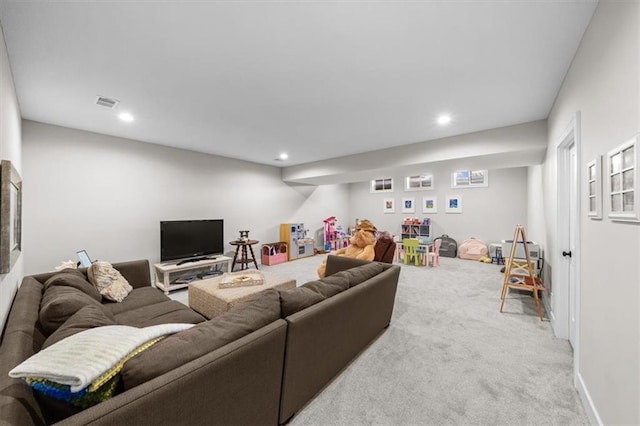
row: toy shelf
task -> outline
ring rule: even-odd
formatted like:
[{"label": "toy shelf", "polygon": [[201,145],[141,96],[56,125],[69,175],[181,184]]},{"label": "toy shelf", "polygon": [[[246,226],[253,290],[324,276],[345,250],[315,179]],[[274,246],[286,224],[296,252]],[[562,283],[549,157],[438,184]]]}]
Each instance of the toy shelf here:
[{"label": "toy shelf", "polygon": [[415,238],[419,239],[422,244],[427,244],[431,242],[431,225],[411,224],[404,224],[404,222],[401,226],[401,240],[407,238]]},{"label": "toy shelf", "polygon": [[270,266],[285,262],[288,260],[288,246],[286,242],[280,241],[281,242],[276,242],[264,244],[261,247],[261,264]]}]

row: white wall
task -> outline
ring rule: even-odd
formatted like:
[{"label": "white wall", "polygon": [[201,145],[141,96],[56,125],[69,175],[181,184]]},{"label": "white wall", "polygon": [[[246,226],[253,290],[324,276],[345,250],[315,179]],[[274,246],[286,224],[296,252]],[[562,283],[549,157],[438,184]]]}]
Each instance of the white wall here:
[{"label": "white wall", "polygon": [[[516,224],[526,225],[527,217],[527,167],[489,170],[489,187],[477,188],[451,189],[451,173],[459,168],[447,163],[434,163],[420,171],[408,170],[404,173],[398,173],[392,176],[382,175],[378,178],[393,177],[395,189],[394,193],[370,193],[370,182],[350,184],[350,211],[353,218],[370,219],[379,230],[386,230],[395,235],[400,235],[402,220],[407,217],[431,218],[433,236],[446,234],[460,242],[465,239],[475,237],[488,243],[512,238]],[[404,192],[403,179],[410,173],[434,174],[434,190]],[[445,199],[446,195],[459,195],[462,199],[462,214],[445,213]],[[423,214],[421,208],[423,196],[435,196],[437,200],[437,214]],[[401,213],[401,202],[403,198],[414,198],[416,203],[416,214]],[[383,214],[383,202],[384,198],[395,198],[395,214]],[[529,234],[529,240],[535,240],[537,235]]]},{"label": "white wall", "polygon": [[530,240],[536,241],[544,252],[545,264],[542,270],[544,281],[548,291],[542,293],[546,309],[550,310],[551,305],[550,300],[550,295],[552,291],[551,272],[551,264],[548,259],[550,254],[547,250],[546,229],[546,220],[544,206],[543,168],[541,164],[527,167],[527,182],[528,186],[527,197],[527,232]]},{"label": "white wall", "polygon": [[606,218],[608,208],[605,185],[604,220],[589,220],[586,215],[586,163],[629,139],[640,130],[640,25],[640,2],[618,2],[601,0],[569,70],[548,120],[549,134],[547,154],[543,168],[544,194],[544,212],[530,208],[530,215],[538,215],[536,222],[545,222],[547,231],[547,248],[552,262],[559,257],[560,247],[555,247],[554,240],[557,230],[557,205],[556,146],[562,133],[577,110],[581,112],[582,157],[578,159],[581,169],[580,243],[581,263],[581,282],[578,375],[578,384],[583,396],[591,397],[590,410],[594,420],[610,424],[640,424],[640,273],[638,266],[640,255],[640,224],[614,222]]},{"label": "white wall", "polygon": [[[10,160],[18,172],[22,175],[21,132],[21,118],[19,106],[17,99],[2,28],[0,26],[0,159]],[[23,267],[24,251],[8,274],[0,274],[0,330],[3,329],[12,301],[23,275]]]},{"label": "white wall", "polygon": [[471,168],[473,163],[475,169],[493,169],[529,166],[541,163],[545,154],[547,129],[546,119],[499,128],[491,129],[434,140],[373,151],[283,168],[283,180],[291,182],[319,184],[367,181],[376,178],[378,174],[398,170],[427,167],[436,162],[452,161]]},{"label": "white wall", "polygon": [[93,258],[112,262],[144,258],[154,262],[159,261],[159,221],[164,220],[222,218],[225,222],[225,239],[230,242],[239,236],[238,231],[248,229],[251,237],[265,243],[279,240],[279,223],[302,222],[311,230],[322,227],[322,219],[331,215],[348,217],[348,189],[346,185],[332,185],[327,187],[292,186],[282,182],[279,168],[155,145],[24,120],[23,125],[24,174],[29,184],[24,200],[25,274],[51,270],[63,260],[74,259],[77,249],[86,249]]}]

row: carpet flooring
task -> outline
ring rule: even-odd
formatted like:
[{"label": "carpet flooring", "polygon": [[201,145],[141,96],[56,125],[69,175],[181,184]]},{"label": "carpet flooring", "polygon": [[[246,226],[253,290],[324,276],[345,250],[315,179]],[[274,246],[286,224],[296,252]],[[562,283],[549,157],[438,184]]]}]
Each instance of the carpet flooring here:
[{"label": "carpet flooring", "polygon": [[[503,276],[496,265],[460,259],[441,258],[441,266],[434,268],[402,265],[394,312],[390,326],[290,421],[289,425],[356,425],[497,424],[589,424],[576,391],[572,384],[572,351],[568,342],[554,337],[549,321],[538,321],[531,293],[510,290],[503,314],[499,312],[500,294]],[[315,270],[325,257],[321,255],[272,266],[260,266],[265,270],[294,277],[299,285],[316,278]],[[186,303],[186,291],[171,296]]]}]

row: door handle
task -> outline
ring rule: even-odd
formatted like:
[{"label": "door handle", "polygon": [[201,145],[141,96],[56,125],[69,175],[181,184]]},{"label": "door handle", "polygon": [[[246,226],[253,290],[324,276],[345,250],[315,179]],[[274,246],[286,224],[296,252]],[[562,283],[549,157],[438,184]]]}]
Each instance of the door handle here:
[{"label": "door handle", "polygon": [[562,251],[562,254],[563,256],[571,258],[572,256],[572,252],[570,251],[566,252],[568,251]]}]

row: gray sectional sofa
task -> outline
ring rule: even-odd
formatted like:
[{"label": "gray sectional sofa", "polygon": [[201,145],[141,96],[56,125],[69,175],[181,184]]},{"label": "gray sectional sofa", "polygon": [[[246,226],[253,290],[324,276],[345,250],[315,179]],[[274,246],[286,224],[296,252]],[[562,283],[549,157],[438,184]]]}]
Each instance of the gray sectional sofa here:
[{"label": "gray sectional sofa", "polygon": [[[163,293],[151,287],[148,262],[144,260],[114,265],[135,289],[122,303],[101,302],[96,304],[75,291],[87,290],[81,285],[82,274],[61,279],[49,273],[25,277],[12,306],[0,343],[0,423],[21,425],[38,424],[226,424],[284,424],[389,325],[393,309],[400,268],[389,264],[328,256],[326,278],[287,290],[265,290],[250,301],[212,320],[207,320],[191,309],[167,298]],[[118,393],[112,398],[83,410],[42,395],[20,380],[9,378],[8,371],[53,341],[87,328],[111,324],[121,324],[141,327],[169,322],[186,322],[196,324],[192,328],[169,336],[127,361],[122,369]],[[82,301],[91,306],[78,313]]]}]

